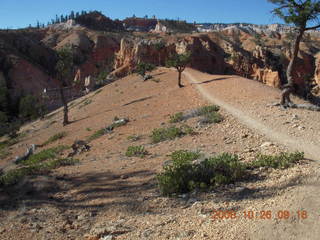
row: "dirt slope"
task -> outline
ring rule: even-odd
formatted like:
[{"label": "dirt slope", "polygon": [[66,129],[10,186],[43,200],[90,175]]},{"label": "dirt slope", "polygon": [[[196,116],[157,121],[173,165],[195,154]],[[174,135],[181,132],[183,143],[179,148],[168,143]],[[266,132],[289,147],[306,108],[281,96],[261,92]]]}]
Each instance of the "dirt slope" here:
[{"label": "dirt slope", "polygon": [[[196,119],[190,119],[184,122],[195,129],[198,134],[156,144],[151,144],[149,136],[154,128],[169,126],[169,116],[180,111],[190,110],[208,104],[196,90],[197,84],[188,84],[188,78],[184,77],[183,81],[186,86],[180,90],[177,86],[177,72],[161,68],[151,74],[160,82],[149,81],[143,82],[138,76],[129,76],[71,103],[70,116],[74,123],[62,128],[62,114],[61,109],[51,114],[47,119],[31,123],[22,129],[28,134],[22,141],[11,147],[12,156],[0,161],[0,167],[9,166],[12,157],[25,151],[25,145],[40,144],[56,133],[62,131],[67,131],[67,136],[47,147],[63,144],[72,144],[74,140],[84,139],[100,129],[110,124],[115,116],[129,118],[130,122],[111,133],[92,141],[90,151],[76,156],[80,161],[79,165],[59,168],[50,175],[39,179],[39,190],[28,194],[23,191],[8,201],[6,193],[0,191],[0,239],[88,239],[92,240],[107,239],[262,239],[272,233],[274,239],[279,239],[283,236],[295,236],[293,230],[288,230],[287,235],[283,234],[284,229],[293,228],[301,236],[313,224],[318,224],[319,215],[315,211],[317,206],[316,195],[306,193],[311,190],[317,193],[311,183],[318,184],[317,177],[312,183],[308,176],[317,176],[318,166],[305,162],[286,170],[257,171],[258,177],[247,181],[229,185],[211,192],[182,195],[177,198],[166,198],[161,196],[156,185],[155,174],[162,170],[162,164],[169,159],[167,155],[178,149],[199,150],[207,155],[223,152],[237,153],[242,161],[251,161],[259,152],[271,154],[290,150],[281,143],[266,144],[270,139],[242,123],[223,109],[224,122],[218,124],[205,126],[199,126]],[[220,80],[202,84],[207,88],[211,87],[210,91],[219,90],[221,100],[229,103],[233,98],[238,100],[231,103],[240,110],[245,109],[248,116],[255,113],[255,118],[266,118],[267,114],[275,113],[279,110],[266,108],[272,94],[276,95],[277,91],[273,89],[253,92],[266,102],[260,103],[258,98],[252,100],[257,100],[257,105],[253,105],[246,90],[246,85],[240,84],[234,88],[235,97],[226,91],[232,89],[232,82]],[[276,213],[278,207],[283,210],[291,209],[295,211],[306,209],[310,215],[308,219],[294,222],[295,215],[278,225],[275,218],[271,220],[248,219],[241,217],[235,220],[212,220],[212,212],[216,209],[224,210],[235,209],[240,213],[250,210],[259,211],[270,210]],[[297,114],[299,119],[292,122],[317,129],[316,125],[305,125],[313,120],[309,112],[281,112],[282,116],[278,116],[281,121],[292,118],[292,114]],[[145,158],[131,158],[124,155],[129,145],[143,145],[150,154]],[[188,70],[199,82],[223,77],[228,78],[233,76],[217,76],[203,75],[192,70]],[[127,137],[134,134],[143,136],[136,142],[129,141]],[[235,91],[244,87],[240,99]],[[290,128],[293,134],[302,134],[295,128]],[[274,225],[278,226],[277,231],[270,231]]]}]

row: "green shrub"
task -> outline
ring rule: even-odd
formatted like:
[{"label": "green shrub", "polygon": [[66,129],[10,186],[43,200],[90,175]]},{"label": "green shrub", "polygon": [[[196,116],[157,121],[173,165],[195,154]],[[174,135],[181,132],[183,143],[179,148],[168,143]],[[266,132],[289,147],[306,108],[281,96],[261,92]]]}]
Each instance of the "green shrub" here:
[{"label": "green shrub", "polygon": [[52,169],[60,167],[60,166],[64,166],[73,165],[79,162],[80,161],[70,158],[66,158],[62,159],[55,159],[45,162],[32,164],[25,167],[10,170],[7,172],[0,176],[0,186],[9,186],[17,183],[21,180],[26,176],[43,174],[43,173],[51,170]]},{"label": "green shrub", "polygon": [[45,146],[58,140],[63,138],[68,134],[65,132],[60,132],[52,136],[46,141],[41,145],[44,146]]},{"label": "green shrub", "polygon": [[200,152],[194,152],[186,150],[179,150],[174,152],[169,156],[171,156],[171,160],[172,160],[174,164],[179,164],[179,163],[184,161],[189,162],[197,159],[201,156]]},{"label": "green shrub", "polygon": [[173,123],[177,123],[183,121],[183,113],[181,112],[179,112],[175,114],[170,116],[170,121],[168,122]]},{"label": "green shrub", "polygon": [[27,119],[35,119],[40,116],[39,115],[38,108],[39,110],[39,104],[37,103],[37,99],[32,95],[26,95],[20,99],[19,108],[19,113],[22,118]]},{"label": "green shrub", "polygon": [[178,128],[174,126],[166,128],[164,128],[154,129],[151,135],[151,138],[153,143],[158,143],[167,140],[172,140],[178,137],[181,137],[185,135],[194,133],[193,129],[190,127],[186,125],[184,125],[179,128]]},{"label": "green shrub", "polygon": [[198,114],[199,116],[208,114],[214,112],[218,112],[220,109],[220,107],[216,105],[211,105],[209,106],[205,106],[198,109]]},{"label": "green shrub", "polygon": [[141,138],[141,136],[139,135],[131,135],[126,138],[130,141],[136,142],[134,141],[139,141]]},{"label": "green shrub", "polygon": [[127,148],[126,155],[126,156],[131,157],[138,157],[142,158],[148,154],[148,153],[143,146],[130,146]]},{"label": "green shrub", "polygon": [[198,153],[182,152],[177,152],[171,155],[172,163],[164,167],[164,172],[157,175],[158,184],[162,194],[167,195],[186,193],[196,189],[203,190],[211,189],[219,185],[232,183],[244,177],[246,172],[246,166],[239,161],[237,155],[233,155],[226,153],[213,157],[205,159],[205,160],[198,163],[193,163],[192,160],[199,157]]},{"label": "green shrub", "polygon": [[35,164],[48,160],[57,158],[60,153],[64,150],[68,149],[70,147],[68,146],[61,145],[56,147],[43,150],[38,153],[32,155],[26,160],[21,162],[21,164],[26,165],[31,165]]},{"label": "green shrub", "polygon": [[89,142],[94,140],[102,136],[107,132],[105,128],[101,128],[103,129],[98,130],[92,134],[92,135],[87,138],[88,143]]},{"label": "green shrub", "polygon": [[249,164],[252,167],[269,167],[273,168],[282,169],[287,168],[291,166],[295,163],[299,161],[304,159],[304,153],[302,152],[296,152],[294,153],[281,153],[278,155],[273,156],[269,155],[263,155],[261,154],[257,156],[257,159]]},{"label": "green shrub", "polygon": [[209,112],[211,113],[206,113],[200,121],[201,123],[206,124],[220,123],[223,119],[223,117],[217,112]]},{"label": "green shrub", "polygon": [[108,133],[109,132],[113,131],[115,128],[126,125],[129,121],[130,120],[126,118],[120,119],[117,117],[115,117],[113,123],[105,128],[98,130],[90,136],[87,138],[87,142],[93,141],[94,140]]}]

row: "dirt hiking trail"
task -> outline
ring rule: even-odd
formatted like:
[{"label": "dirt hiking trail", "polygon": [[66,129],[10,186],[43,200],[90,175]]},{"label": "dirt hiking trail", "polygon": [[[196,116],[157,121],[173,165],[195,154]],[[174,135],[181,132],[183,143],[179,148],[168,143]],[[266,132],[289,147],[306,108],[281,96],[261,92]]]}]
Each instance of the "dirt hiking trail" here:
[{"label": "dirt hiking trail", "polygon": [[[189,81],[194,84],[203,97],[211,102],[220,106],[246,126],[264,135],[269,139],[279,144],[284,144],[292,150],[304,151],[306,157],[316,161],[320,161],[320,141],[318,133],[319,131],[319,113],[305,110],[297,110],[293,109],[285,110],[278,107],[271,107],[270,104],[279,100],[280,91],[254,81],[237,76],[221,76],[205,74],[192,69],[188,69],[183,73]],[[308,219],[302,220],[294,217],[289,221],[274,220],[272,221],[261,221],[253,227],[248,235],[248,239],[297,239],[302,240],[319,239],[320,233],[320,202],[319,198],[320,194],[320,184],[319,165],[315,163],[314,168],[316,169],[313,176],[301,182],[301,185],[291,189],[284,194],[285,201],[275,201],[272,205],[272,212],[287,210],[293,212],[302,209],[311,215]],[[302,102],[300,99],[294,98],[294,102]]]},{"label": "dirt hiking trail", "polygon": [[[279,94],[275,95],[278,91],[274,89],[251,80],[236,76],[219,76],[202,73],[191,69],[187,69],[184,74],[196,87],[203,96],[211,102],[220,106],[235,117],[241,122],[250,128],[257,131],[273,141],[287,146],[293,150],[298,150],[304,152],[306,157],[315,160],[320,160],[320,138],[314,133],[319,131],[314,131],[316,127],[319,127],[318,120],[319,113],[315,113],[305,110],[297,110],[290,109],[286,111],[279,108],[267,105],[279,100]],[[280,118],[291,113],[290,112],[300,114],[305,114],[312,115],[316,121],[310,122],[314,119],[308,117],[308,124],[307,128],[300,126],[296,127],[305,133],[310,130],[305,136],[300,134],[296,136],[290,133],[288,126],[290,120],[282,123]],[[299,118],[296,114],[294,117],[297,119]],[[262,115],[259,113],[265,113]]]}]

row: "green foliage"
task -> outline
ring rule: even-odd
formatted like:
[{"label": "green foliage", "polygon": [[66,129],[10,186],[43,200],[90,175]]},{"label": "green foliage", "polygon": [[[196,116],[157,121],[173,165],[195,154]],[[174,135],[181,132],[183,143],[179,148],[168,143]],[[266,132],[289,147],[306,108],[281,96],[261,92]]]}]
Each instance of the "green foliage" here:
[{"label": "green foliage", "polygon": [[20,164],[25,165],[31,165],[39,163],[47,160],[52,159],[58,158],[58,155],[63,151],[69,148],[69,146],[61,145],[56,147],[43,150],[38,153],[31,155],[27,160],[20,162]]},{"label": "green foliage", "polygon": [[130,146],[127,148],[126,155],[126,156],[131,157],[138,157],[142,158],[146,156],[148,153],[148,151],[142,146]]},{"label": "green foliage", "polygon": [[184,125],[178,128],[174,126],[166,128],[163,128],[155,129],[152,131],[151,138],[153,143],[158,143],[167,140],[172,140],[178,137],[180,137],[184,136],[188,134],[193,134],[194,132],[192,128],[186,125]]},{"label": "green foliage", "polygon": [[27,95],[23,97],[22,97],[20,101],[19,108],[19,113],[22,118],[27,119],[36,119],[38,116],[39,118],[39,113],[38,109],[39,107],[37,101],[37,99],[32,95]]},{"label": "green foliage", "polygon": [[256,160],[250,163],[251,168],[252,167],[269,167],[273,168],[282,169],[290,167],[295,163],[299,161],[304,159],[304,153],[302,152],[297,152],[293,153],[282,153],[278,155],[273,156],[269,155],[261,155],[263,154],[258,155]]},{"label": "green foliage", "polygon": [[151,71],[155,69],[155,65],[149,63],[143,62],[139,62],[141,63],[138,63],[136,67],[135,72],[143,77],[144,77],[146,73]]},{"label": "green foliage", "polygon": [[46,141],[41,145],[44,146],[45,146],[58,140],[63,138],[68,134],[65,132],[60,132],[52,136]]},{"label": "green foliage", "polygon": [[260,34],[256,33],[255,35],[254,33],[254,37],[253,41],[256,45],[265,46],[265,42]]},{"label": "green foliage", "polygon": [[92,135],[87,138],[87,142],[90,142],[98,138],[99,138],[105,134],[106,134],[106,130],[107,129],[103,128],[101,129],[100,129],[93,133]]},{"label": "green foliage", "polygon": [[139,135],[131,135],[126,138],[130,141],[136,142],[134,141],[139,141],[141,138],[141,136]]},{"label": "green foliage", "polygon": [[198,109],[198,114],[199,116],[208,114],[214,112],[218,112],[220,109],[220,107],[216,105],[210,105],[208,106],[204,106]]},{"label": "green foliage", "polygon": [[164,172],[157,175],[158,184],[162,194],[168,195],[184,193],[192,191],[196,189],[201,190],[213,189],[215,187],[220,185],[233,183],[241,178],[245,175],[246,171],[245,165],[240,162],[237,156],[226,153],[206,159],[200,162],[192,162],[201,156],[197,153],[185,151],[183,152],[176,152],[171,155],[172,163],[168,165],[164,166]]},{"label": "green foliage", "polygon": [[220,123],[223,119],[223,117],[217,112],[210,112],[212,113],[208,113],[203,116],[203,119],[201,119],[201,123],[206,124]]},{"label": "green foliage", "polygon": [[93,134],[87,138],[87,142],[93,141],[94,140],[104,135],[109,132],[113,131],[114,129],[119,127],[122,126],[126,125],[129,121],[128,119],[124,118],[125,119],[120,119],[117,117],[115,117],[114,122],[112,124],[105,128],[98,130]]},{"label": "green foliage", "polygon": [[178,53],[173,54],[167,59],[166,64],[167,67],[175,67],[178,71],[179,72],[183,72],[186,66],[191,60],[191,54],[192,53],[188,52],[184,54],[176,54]]},{"label": "green foliage", "polygon": [[200,121],[201,123],[206,124],[218,123],[222,121],[223,119],[223,118],[218,112],[220,109],[220,107],[216,105],[208,105],[210,106],[205,106],[198,109],[197,111],[197,115],[203,117]]},{"label": "green foliage", "polygon": [[67,46],[59,49],[57,51],[58,60],[56,64],[55,69],[57,71],[58,77],[62,84],[65,83],[65,78],[67,78],[71,75],[73,67],[73,53],[71,47]]},{"label": "green foliage", "polygon": [[317,20],[320,12],[320,2],[318,1],[306,0],[302,1],[290,0],[267,0],[270,2],[279,6],[272,11],[279,17],[289,24],[293,24],[298,27],[305,27],[307,22]]},{"label": "green foliage", "polygon": [[183,112],[179,112],[175,114],[170,116],[170,121],[168,122],[173,123],[177,123],[183,121]]},{"label": "green foliage", "polygon": [[42,174],[51,170],[62,166],[66,166],[73,165],[79,162],[80,161],[70,158],[61,158],[57,159],[54,159],[44,162],[27,165],[27,166],[15,169],[10,170],[2,175],[0,177],[0,186],[10,186],[17,183],[25,177],[28,176],[33,175],[37,175]]},{"label": "green foliage", "polygon": [[180,150],[173,152],[170,156],[172,161],[174,165],[180,165],[180,163],[186,162],[190,162],[197,159],[201,156],[200,152],[194,152],[186,150]]}]

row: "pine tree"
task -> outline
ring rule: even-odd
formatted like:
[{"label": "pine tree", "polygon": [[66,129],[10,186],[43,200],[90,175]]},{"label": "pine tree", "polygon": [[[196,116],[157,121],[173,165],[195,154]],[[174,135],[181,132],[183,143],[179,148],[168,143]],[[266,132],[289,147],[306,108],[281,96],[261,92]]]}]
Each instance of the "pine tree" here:
[{"label": "pine tree", "polygon": [[74,19],[75,17],[74,11],[71,11],[70,15],[70,19]]},{"label": "pine tree", "polygon": [[67,83],[66,79],[71,77],[72,72],[73,60],[73,56],[72,49],[69,47],[60,48],[57,52],[58,57],[58,61],[55,68],[57,73],[57,77],[59,81],[59,90],[61,99],[64,109],[64,113],[63,124],[64,126],[70,123],[68,117],[68,105],[67,101],[65,97],[63,88],[67,85]]},{"label": "pine tree", "polygon": [[182,73],[185,69],[187,65],[191,60],[191,53],[188,52],[184,54],[174,54],[170,56],[166,63],[167,67],[173,67],[177,69],[178,73],[178,85],[180,88],[184,86],[181,83],[181,79]]},{"label": "pine tree", "polygon": [[295,0],[267,0],[270,2],[278,6],[273,11],[276,15],[283,19],[287,24],[292,24],[296,27],[297,34],[295,38],[292,50],[292,57],[287,68],[287,72],[286,74],[288,83],[284,87],[284,89],[281,94],[281,100],[280,104],[285,107],[289,107],[293,105],[290,99],[290,94],[292,93],[294,84],[293,77],[294,69],[300,47],[300,43],[304,35],[305,31],[312,30],[319,28],[320,24],[315,26],[307,27],[308,24],[319,21],[320,7],[320,1],[310,0],[299,1]]}]

